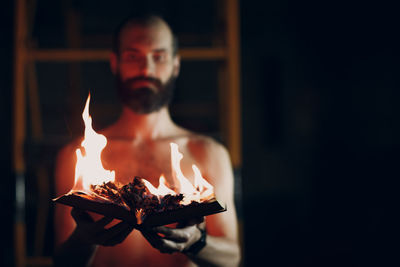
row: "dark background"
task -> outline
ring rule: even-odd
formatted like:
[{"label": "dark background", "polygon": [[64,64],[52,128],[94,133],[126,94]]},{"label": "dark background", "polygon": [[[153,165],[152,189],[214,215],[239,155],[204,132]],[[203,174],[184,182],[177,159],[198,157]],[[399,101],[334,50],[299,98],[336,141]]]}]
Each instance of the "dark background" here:
[{"label": "dark background", "polygon": [[[283,1],[241,1],[242,114],[243,130],[242,205],[243,209],[245,266],[396,266],[398,251],[397,219],[398,209],[398,169],[400,140],[399,109],[400,91],[399,68],[400,52],[398,6],[390,1],[371,2],[365,1]],[[14,180],[11,167],[11,152],[12,130],[11,118],[12,80],[13,1],[3,1],[1,11],[1,73],[0,77],[1,101],[2,177],[1,181],[2,225],[2,265],[9,266],[13,264],[13,218]]]},{"label": "dark background", "polygon": [[244,159],[243,172],[244,206],[246,230],[246,263],[254,266],[265,260],[265,266],[395,266],[397,261],[395,247],[398,242],[396,212],[398,205],[399,120],[399,40],[398,36],[399,18],[396,14],[397,6],[391,2],[345,1],[269,1],[261,6],[243,0],[242,11],[243,134]]}]

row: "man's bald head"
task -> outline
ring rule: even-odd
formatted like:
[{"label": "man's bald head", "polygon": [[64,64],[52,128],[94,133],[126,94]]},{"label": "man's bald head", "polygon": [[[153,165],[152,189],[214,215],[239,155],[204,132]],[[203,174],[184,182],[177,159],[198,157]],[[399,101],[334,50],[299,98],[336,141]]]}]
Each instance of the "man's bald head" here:
[{"label": "man's bald head", "polygon": [[178,41],[176,37],[168,23],[161,17],[157,15],[151,14],[144,14],[146,15],[135,16],[131,16],[122,21],[116,29],[115,29],[113,37],[113,44],[112,49],[114,53],[119,54],[120,52],[121,36],[124,34],[125,30],[129,29],[133,27],[144,27],[161,26],[166,28],[169,32],[171,36],[171,44],[173,57],[177,54],[178,50]]}]

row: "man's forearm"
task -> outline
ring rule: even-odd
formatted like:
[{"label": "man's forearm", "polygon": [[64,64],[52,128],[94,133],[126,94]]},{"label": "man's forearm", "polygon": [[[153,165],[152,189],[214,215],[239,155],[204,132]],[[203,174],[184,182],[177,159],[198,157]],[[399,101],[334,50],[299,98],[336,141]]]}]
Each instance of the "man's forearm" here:
[{"label": "man's forearm", "polygon": [[196,255],[192,255],[188,253],[187,255],[192,261],[200,266],[238,266],[240,259],[240,250],[238,245],[236,242],[220,237],[216,237],[208,235],[207,238],[207,243],[205,247]]},{"label": "man's forearm", "polygon": [[77,239],[74,232],[56,251],[54,257],[54,266],[58,267],[61,266],[68,266],[85,267],[90,265],[92,261],[97,248],[98,246],[85,243],[83,243]]}]

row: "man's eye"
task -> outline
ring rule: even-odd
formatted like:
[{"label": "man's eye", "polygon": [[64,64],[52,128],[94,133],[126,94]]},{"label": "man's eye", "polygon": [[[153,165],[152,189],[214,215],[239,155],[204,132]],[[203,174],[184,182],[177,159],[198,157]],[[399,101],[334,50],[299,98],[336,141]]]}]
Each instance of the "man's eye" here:
[{"label": "man's eye", "polygon": [[165,54],[157,54],[153,55],[153,58],[155,62],[163,62],[167,59],[166,58]]},{"label": "man's eye", "polygon": [[125,54],[123,58],[125,61],[133,61],[138,60],[139,57],[137,55],[133,54]]}]

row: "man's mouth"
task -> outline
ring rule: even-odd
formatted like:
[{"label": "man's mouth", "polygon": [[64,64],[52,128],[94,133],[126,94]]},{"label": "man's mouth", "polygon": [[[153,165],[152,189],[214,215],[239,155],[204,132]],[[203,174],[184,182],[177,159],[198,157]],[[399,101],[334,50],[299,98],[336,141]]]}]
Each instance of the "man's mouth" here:
[{"label": "man's mouth", "polygon": [[155,92],[157,92],[159,87],[159,84],[155,81],[148,79],[134,79],[127,81],[128,88],[134,90],[142,88],[147,88]]},{"label": "man's mouth", "polygon": [[155,83],[151,81],[145,80],[138,80],[133,82],[132,81],[132,86],[136,88],[143,87],[157,87]]}]

